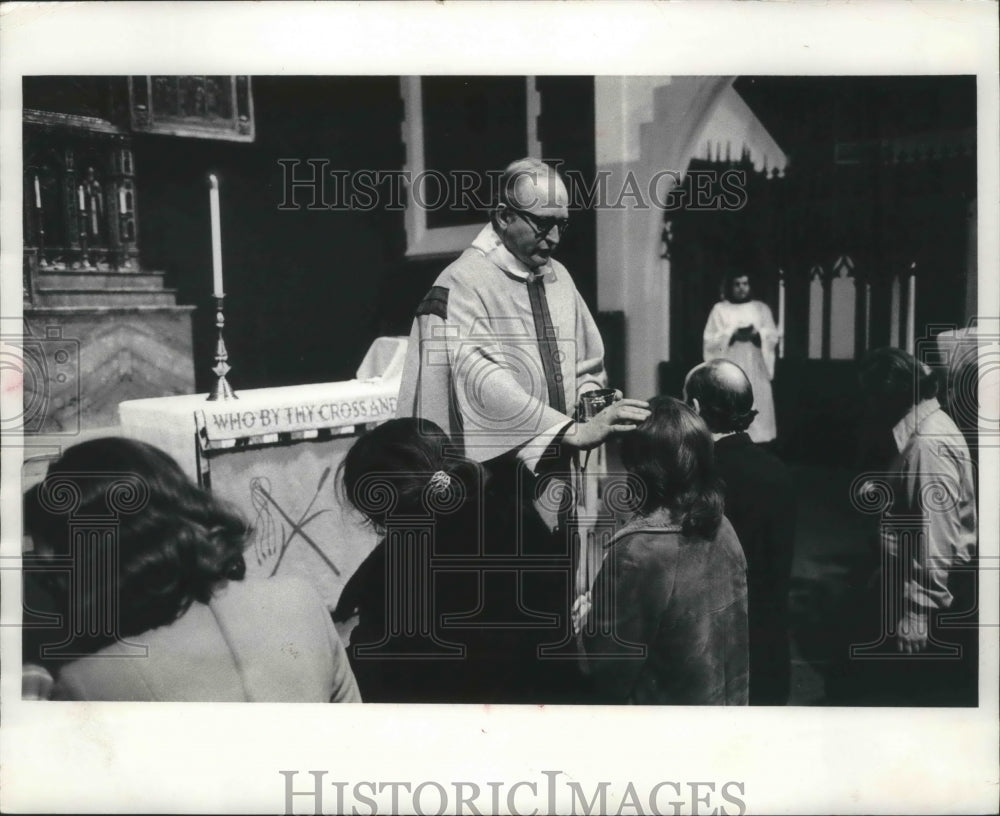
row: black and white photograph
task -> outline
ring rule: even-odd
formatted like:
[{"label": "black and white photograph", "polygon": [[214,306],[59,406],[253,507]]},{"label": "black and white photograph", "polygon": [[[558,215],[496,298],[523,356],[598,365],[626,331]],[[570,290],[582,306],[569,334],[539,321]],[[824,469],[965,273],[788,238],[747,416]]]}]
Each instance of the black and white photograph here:
[{"label": "black and white photograph", "polygon": [[1,795],[5,812],[558,813],[985,813],[998,806],[997,440],[1000,436],[997,18],[990,3],[837,4],[709,3],[9,4],[3,11],[2,197],[3,699]]}]

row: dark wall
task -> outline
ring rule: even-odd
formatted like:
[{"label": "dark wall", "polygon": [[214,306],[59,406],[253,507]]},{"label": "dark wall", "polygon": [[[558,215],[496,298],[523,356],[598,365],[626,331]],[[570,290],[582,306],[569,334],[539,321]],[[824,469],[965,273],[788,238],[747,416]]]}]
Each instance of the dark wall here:
[{"label": "dark wall", "polygon": [[[194,333],[197,388],[205,391],[213,381],[214,325],[207,174],[215,171],[220,177],[226,300],[226,337],[235,389],[350,379],[372,339],[382,334],[408,334],[413,310],[440,271],[454,256],[407,261],[402,211],[377,208],[366,211],[307,210],[311,192],[300,189],[295,195],[301,209],[282,211],[284,172],[279,159],[299,159],[297,177],[311,174],[307,159],[327,159],[327,170],[400,170],[405,162],[401,131],[403,111],[398,77],[254,77],[253,86],[257,139],[251,144],[145,135],[134,136],[139,194],[139,235],[143,267],[167,272],[167,285],[177,288],[179,302],[197,304]],[[557,160],[587,177],[594,173],[593,79],[589,77],[546,77],[539,80],[543,114],[538,123],[544,158]],[[573,226],[558,254],[593,310],[596,298],[595,215],[589,211],[572,213]]]},{"label": "dark wall", "polygon": [[[596,173],[595,136],[594,77],[538,77],[538,83],[542,112],[538,128],[544,159],[562,161],[561,169],[578,174],[591,183]],[[571,228],[559,247],[558,258],[571,272],[578,289],[592,311],[596,311],[597,274],[596,269],[596,214],[593,209],[582,209],[572,206],[576,195],[570,183],[571,209]]]},{"label": "dark wall", "polygon": [[300,209],[282,211],[284,171],[278,159],[297,159],[303,162],[296,172],[302,176],[312,173],[306,159],[328,159],[328,170],[390,169],[403,167],[403,147],[400,136],[402,105],[397,78],[255,77],[253,83],[257,137],[253,144],[137,135],[134,142],[139,188],[139,228],[143,267],[167,271],[167,284],[177,287],[179,302],[197,304],[194,334],[198,389],[209,387],[214,344],[210,223],[206,178],[209,171],[219,174],[227,315],[226,335],[234,387],[238,389],[350,378],[380,326],[377,304],[390,269],[399,266],[404,247],[402,212],[377,209],[366,211],[308,210],[309,190],[295,192]]},{"label": "dark wall", "polygon": [[[537,86],[541,97],[542,114],[537,125],[544,159],[559,163],[560,169],[574,171],[590,181],[596,171],[594,148],[594,83],[592,77],[539,77]],[[404,261],[390,271],[380,297],[378,311],[384,332],[388,334],[408,333],[413,309],[444,267],[458,256],[452,255],[425,259]],[[596,214],[590,209],[583,210],[571,207],[571,229],[558,248],[557,257],[570,271],[578,288],[591,310],[596,313]]]}]

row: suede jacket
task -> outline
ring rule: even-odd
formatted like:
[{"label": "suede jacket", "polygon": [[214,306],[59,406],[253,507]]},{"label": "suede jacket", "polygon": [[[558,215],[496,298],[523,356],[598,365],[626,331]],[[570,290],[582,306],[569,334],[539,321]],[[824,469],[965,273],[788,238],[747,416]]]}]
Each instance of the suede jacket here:
[{"label": "suede jacket", "polygon": [[746,559],[730,522],[725,518],[712,539],[685,536],[666,511],[658,511],[628,523],[613,539],[592,590],[592,607],[580,634],[586,654],[585,667],[600,702],[681,705],[745,705],[748,701],[748,647]]}]

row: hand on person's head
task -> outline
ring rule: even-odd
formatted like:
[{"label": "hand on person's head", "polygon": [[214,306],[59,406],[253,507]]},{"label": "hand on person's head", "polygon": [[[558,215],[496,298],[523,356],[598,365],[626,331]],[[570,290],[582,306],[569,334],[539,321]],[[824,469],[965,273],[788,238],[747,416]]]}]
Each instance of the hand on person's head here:
[{"label": "hand on person's head", "polygon": [[614,433],[623,433],[631,431],[649,416],[648,401],[623,398],[604,409],[586,422],[575,423],[566,434],[566,440],[571,446],[584,450],[588,450],[598,446]]}]

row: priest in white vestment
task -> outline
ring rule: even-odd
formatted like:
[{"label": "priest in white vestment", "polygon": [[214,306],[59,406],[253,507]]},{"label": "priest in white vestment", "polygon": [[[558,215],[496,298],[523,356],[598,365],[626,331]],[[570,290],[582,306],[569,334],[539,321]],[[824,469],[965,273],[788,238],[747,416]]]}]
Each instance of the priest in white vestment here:
[{"label": "priest in white vestment", "polygon": [[466,251],[442,272],[416,311],[399,391],[397,417],[416,416],[436,422],[470,459],[486,463],[512,454],[533,472],[554,442],[570,450],[591,450],[613,434],[629,431],[649,416],[645,401],[626,399],[616,402],[586,422],[574,422],[575,409],[582,393],[607,386],[603,343],[596,324],[566,268],[552,256],[569,225],[569,194],[559,172],[537,159],[525,159],[511,163],[500,178],[500,196],[488,223]]},{"label": "priest in white vestment", "polygon": [[759,443],[771,441],[776,437],[776,423],[771,383],[774,374],[775,352],[780,336],[769,307],[761,301],[751,299],[750,278],[742,272],[726,275],[724,283],[724,299],[715,304],[709,315],[703,335],[703,354],[705,362],[720,358],[728,359],[741,367],[751,382],[754,396],[754,408],[759,412],[747,431],[753,441]]}]

